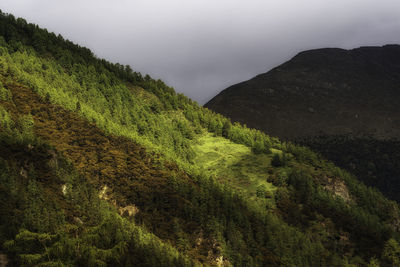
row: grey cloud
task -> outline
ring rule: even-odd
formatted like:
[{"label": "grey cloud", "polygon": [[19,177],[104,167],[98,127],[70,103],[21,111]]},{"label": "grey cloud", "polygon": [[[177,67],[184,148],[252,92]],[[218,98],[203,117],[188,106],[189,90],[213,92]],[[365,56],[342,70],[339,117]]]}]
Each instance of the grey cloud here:
[{"label": "grey cloud", "polygon": [[322,47],[335,47],[350,48],[366,45],[382,45],[388,43],[400,43],[400,1],[396,0],[252,0],[245,1],[229,0],[133,0],[2,0],[0,7],[4,12],[9,12],[45,27],[93,50],[96,55],[112,61],[131,65],[134,69],[164,80],[178,91],[182,92],[200,103],[204,103],[221,90],[228,86],[267,71],[303,50]]}]

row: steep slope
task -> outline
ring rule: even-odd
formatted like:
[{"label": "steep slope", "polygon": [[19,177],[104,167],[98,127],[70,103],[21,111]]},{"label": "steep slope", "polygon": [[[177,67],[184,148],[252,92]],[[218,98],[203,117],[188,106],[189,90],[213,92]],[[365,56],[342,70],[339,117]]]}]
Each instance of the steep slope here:
[{"label": "steep slope", "polygon": [[245,127],[199,106],[163,83],[133,72],[130,67],[110,63],[95,57],[89,51],[11,15],[0,14],[0,186],[1,193],[0,250],[6,252],[10,260],[18,265],[147,266],[232,266],[341,266],[351,263],[359,266],[378,262],[395,265],[397,260],[400,218],[398,204],[383,197],[381,193],[358,182],[348,173],[321,159],[318,155],[303,147],[283,143],[256,130]]},{"label": "steep slope", "polygon": [[293,140],[294,138],[315,136],[322,134],[337,135],[346,134],[361,135],[366,134],[381,138],[400,137],[400,109],[398,104],[400,100],[400,45],[388,45],[381,47],[363,47],[351,50],[335,49],[321,49],[302,52],[289,61],[264,74],[259,75],[248,81],[234,85],[224,90],[206,104],[205,107],[225,115],[234,120],[262,130],[271,135]]},{"label": "steep slope", "polygon": [[25,266],[48,265],[52,266],[69,265],[95,266],[114,265],[194,265],[195,263],[186,256],[182,255],[168,243],[163,242],[144,227],[133,224],[127,219],[121,218],[115,208],[123,203],[108,203],[97,196],[99,192],[92,187],[97,183],[90,183],[74,169],[74,166],[53,148],[36,136],[33,128],[34,122],[29,115],[21,115],[15,122],[2,107],[0,111],[2,116],[0,149],[1,207],[1,236],[2,247],[8,251],[12,265]]},{"label": "steep slope", "polygon": [[357,137],[346,135],[339,135],[330,136],[326,135],[298,140],[298,143],[308,146],[336,164],[354,174],[367,185],[377,187],[389,198],[400,202],[400,138],[383,140],[368,136]]}]

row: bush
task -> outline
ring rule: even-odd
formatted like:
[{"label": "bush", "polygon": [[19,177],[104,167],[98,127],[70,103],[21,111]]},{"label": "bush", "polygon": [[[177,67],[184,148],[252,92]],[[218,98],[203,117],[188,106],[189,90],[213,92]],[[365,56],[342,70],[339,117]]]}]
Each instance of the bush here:
[{"label": "bush", "polygon": [[257,197],[264,198],[266,198],[268,195],[267,189],[266,189],[265,185],[259,185],[256,190],[256,193]]},{"label": "bush", "polygon": [[281,153],[283,154],[275,153],[273,157],[271,163],[272,166],[277,167],[282,167],[287,166],[288,163],[290,159],[289,155],[285,154],[287,153]]},{"label": "bush", "polygon": [[12,92],[5,88],[1,82],[0,80],[0,100],[5,101],[7,101],[11,99],[12,97]]}]

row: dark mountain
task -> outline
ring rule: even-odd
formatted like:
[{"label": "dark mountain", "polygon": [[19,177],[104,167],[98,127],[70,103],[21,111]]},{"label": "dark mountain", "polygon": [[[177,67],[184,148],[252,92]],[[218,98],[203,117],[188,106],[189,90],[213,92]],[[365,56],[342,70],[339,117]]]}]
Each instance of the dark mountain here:
[{"label": "dark mountain", "polygon": [[289,61],[267,72],[247,81],[234,85],[224,90],[204,106],[229,117],[234,120],[262,130],[271,135],[286,139],[291,139],[326,134],[333,135],[350,134],[358,136],[366,134],[381,138],[396,137],[400,136],[400,63],[400,45],[387,45],[382,47],[362,47],[357,49],[349,50],[330,48],[313,50],[302,52]]}]

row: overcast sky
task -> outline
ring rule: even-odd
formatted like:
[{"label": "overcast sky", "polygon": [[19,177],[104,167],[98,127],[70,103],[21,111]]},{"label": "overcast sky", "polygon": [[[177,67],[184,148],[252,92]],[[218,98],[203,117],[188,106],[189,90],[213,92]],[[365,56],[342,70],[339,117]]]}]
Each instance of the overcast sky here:
[{"label": "overcast sky", "polygon": [[352,48],[367,45],[378,45],[400,43],[400,0],[204,0],[2,0],[0,6],[3,12],[11,13],[62,35],[67,39],[88,47],[98,56],[114,62],[131,65],[133,69],[163,80],[171,86],[202,104],[230,85],[249,79],[284,62],[302,50],[325,47]]}]

